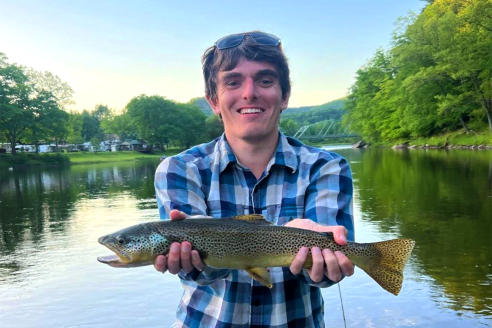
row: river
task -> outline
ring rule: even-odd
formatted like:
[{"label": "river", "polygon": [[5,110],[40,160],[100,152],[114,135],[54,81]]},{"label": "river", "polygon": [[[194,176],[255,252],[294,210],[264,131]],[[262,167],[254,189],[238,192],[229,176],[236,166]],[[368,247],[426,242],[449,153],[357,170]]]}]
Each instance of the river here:
[{"label": "river", "polygon": [[[63,168],[35,168],[0,171],[0,327],[14,328],[19,327],[169,327],[173,321],[175,311],[182,289],[176,276],[159,274],[151,267],[116,269],[97,263],[96,257],[110,252],[96,242],[98,237],[129,225],[158,219],[153,184],[154,171],[158,164],[157,160],[91,165],[75,165]],[[348,149],[340,145],[335,151],[348,159],[352,166],[354,179],[354,211],[356,226],[356,242],[367,242],[401,237],[416,239],[416,246],[405,270],[405,279],[401,293],[396,297],[385,291],[360,270],[340,283],[347,327],[492,327],[492,151],[438,150]],[[344,322],[338,287],[324,289],[326,327],[344,327]]]}]

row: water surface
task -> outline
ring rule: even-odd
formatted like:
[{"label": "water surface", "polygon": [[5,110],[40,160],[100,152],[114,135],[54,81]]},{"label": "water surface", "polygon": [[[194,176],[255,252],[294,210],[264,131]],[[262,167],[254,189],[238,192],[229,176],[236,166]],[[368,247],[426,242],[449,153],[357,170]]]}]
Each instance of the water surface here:
[{"label": "water surface", "polygon": [[[96,242],[98,237],[133,224],[158,219],[152,178],[159,160],[126,163],[87,165],[77,165],[69,167],[0,171],[0,327],[170,327],[182,289],[177,277],[157,273],[153,268],[115,269],[98,263],[95,258],[109,252]],[[463,150],[444,151],[434,150],[397,151],[389,149],[340,149],[335,150],[348,159],[353,169],[355,190],[356,241],[363,242],[403,237],[416,239],[417,244],[406,270],[402,292],[397,298],[385,291],[360,270],[340,284],[348,327],[492,327],[492,152]],[[338,287],[324,289],[327,327],[344,327]]]}]

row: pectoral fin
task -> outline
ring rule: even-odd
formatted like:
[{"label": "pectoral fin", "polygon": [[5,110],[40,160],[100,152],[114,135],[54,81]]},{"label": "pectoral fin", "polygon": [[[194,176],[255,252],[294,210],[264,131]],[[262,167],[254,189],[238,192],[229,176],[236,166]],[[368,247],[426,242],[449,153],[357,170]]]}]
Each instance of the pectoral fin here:
[{"label": "pectoral fin", "polygon": [[251,277],[265,286],[269,288],[272,288],[272,284],[270,279],[270,275],[266,268],[250,268],[245,270]]}]

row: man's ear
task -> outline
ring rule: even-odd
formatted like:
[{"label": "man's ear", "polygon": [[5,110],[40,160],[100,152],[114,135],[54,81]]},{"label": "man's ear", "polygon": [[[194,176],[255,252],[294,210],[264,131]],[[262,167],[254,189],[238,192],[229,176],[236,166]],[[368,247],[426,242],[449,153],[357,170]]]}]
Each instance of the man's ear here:
[{"label": "man's ear", "polygon": [[212,98],[208,95],[204,96],[215,114],[219,115],[221,114],[219,106],[217,100]]},{"label": "man's ear", "polygon": [[282,111],[286,109],[288,107],[288,103],[290,98],[290,93],[285,93],[282,98],[281,104],[279,105],[281,105],[281,109]]}]

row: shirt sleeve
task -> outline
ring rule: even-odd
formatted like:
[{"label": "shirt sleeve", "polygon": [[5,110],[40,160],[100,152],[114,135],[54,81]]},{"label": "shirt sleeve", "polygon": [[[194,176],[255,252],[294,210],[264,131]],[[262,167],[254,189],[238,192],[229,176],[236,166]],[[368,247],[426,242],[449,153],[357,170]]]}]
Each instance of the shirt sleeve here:
[{"label": "shirt sleeve", "polygon": [[[346,159],[336,154],[331,153],[331,159],[321,158],[312,165],[310,183],[305,194],[305,218],[310,219],[317,223],[331,226],[336,225],[343,225],[347,230],[347,237],[348,241],[354,241],[353,199],[353,185],[351,169],[349,164]],[[329,287],[335,283],[324,276],[322,281],[318,283],[314,283],[310,278],[305,269],[299,276],[300,279],[304,279],[309,285],[320,287]]]},{"label": "shirt sleeve", "polygon": [[206,215],[206,209],[205,196],[201,188],[201,180],[198,169],[192,161],[186,161],[186,158],[176,157],[169,157],[162,161],[158,167],[155,176],[155,189],[159,212],[161,219],[169,218],[169,212],[174,209],[179,210],[189,215]]},{"label": "shirt sleeve", "polygon": [[[189,215],[207,215],[205,197],[201,187],[201,180],[198,168],[192,160],[176,156],[164,159],[158,167],[155,176],[155,189],[159,212],[161,219],[169,219],[169,212],[174,209],[179,210]],[[181,279],[189,281],[193,281],[200,285],[208,285],[219,279],[226,277],[231,271],[227,269],[218,269],[207,267],[203,271],[193,270],[187,274],[182,271],[178,274]]]}]

